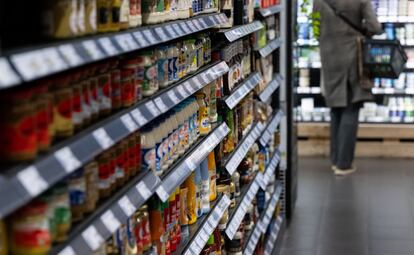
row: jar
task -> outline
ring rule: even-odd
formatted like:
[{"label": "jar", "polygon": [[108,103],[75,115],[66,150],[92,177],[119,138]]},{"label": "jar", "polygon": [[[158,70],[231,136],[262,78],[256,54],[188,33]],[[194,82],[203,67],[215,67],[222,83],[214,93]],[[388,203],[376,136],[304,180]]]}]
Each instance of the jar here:
[{"label": "jar", "polygon": [[150,222],[148,210],[148,206],[147,205],[143,205],[145,206],[142,206],[140,210],[139,209],[141,221],[143,232],[143,249],[145,252],[151,249],[152,245],[151,237]]},{"label": "jar", "polygon": [[142,20],[143,24],[154,24],[163,22],[165,17],[164,14],[165,9],[164,4],[164,0],[154,0],[156,1],[148,0],[142,0]]},{"label": "jar", "polygon": [[55,215],[56,205],[53,192],[53,189],[50,189],[44,193],[40,196],[39,200],[47,204],[47,208],[46,213],[48,219],[49,229],[50,234],[52,243],[56,241],[57,233],[57,227]]},{"label": "jar", "polygon": [[97,29],[97,5],[96,1],[98,0],[84,0],[85,2],[85,34],[92,34],[96,33]]},{"label": "jar", "polygon": [[162,251],[162,244],[161,240],[166,230],[164,227],[164,222],[165,218],[163,216],[164,211],[163,210],[163,205],[162,201],[157,198],[151,198],[148,204],[149,208],[150,227],[151,237],[151,238],[158,251]]},{"label": "jar", "polygon": [[46,212],[47,210],[47,204],[38,200],[36,200],[16,212],[13,216],[11,226],[11,250],[13,255],[42,255],[47,253],[51,247],[51,236],[49,230],[49,225]]},{"label": "jar", "polygon": [[53,190],[53,195],[54,199],[53,204],[55,207],[55,211],[56,233],[57,231],[56,238],[56,242],[62,242],[67,240],[68,233],[71,226],[71,213],[70,202],[67,183],[63,182],[57,184]]},{"label": "jar", "polygon": [[5,224],[3,220],[0,220],[0,255],[7,255],[9,254],[8,241],[8,235]]},{"label": "jar", "polygon": [[93,161],[84,167],[85,171],[86,187],[86,204],[85,211],[86,213],[90,213],[94,211],[96,207],[96,205],[99,199],[99,193],[98,180],[99,182],[98,174],[99,170],[97,162]]},{"label": "jar", "polygon": [[145,98],[146,97],[153,95],[158,89],[157,70],[157,66],[155,60],[155,58],[153,58],[154,52],[155,51],[149,50],[141,53],[138,57],[138,73],[142,74],[143,79],[141,84],[142,94]]},{"label": "jar", "polygon": [[116,156],[116,152],[115,148],[111,148],[107,151],[110,155],[110,190],[112,194],[116,189],[117,187],[117,183],[116,170],[117,159]]},{"label": "jar", "polygon": [[107,64],[102,64],[100,67],[100,72],[98,75],[98,95],[99,109],[99,113],[105,116],[106,115],[110,114],[112,108],[111,95],[111,76],[108,70],[109,65]]},{"label": "jar", "polygon": [[3,94],[1,98],[0,119],[0,139],[1,143],[0,150],[0,157],[2,161],[7,161],[16,162],[35,159],[37,152],[36,114],[35,109],[32,105],[31,101],[33,93],[29,90],[27,90]]},{"label": "jar", "polygon": [[91,75],[93,76],[89,78],[90,97],[91,115],[91,120],[92,122],[97,120],[99,116],[99,111],[100,105],[99,107],[98,88],[98,79],[96,75],[94,74]]},{"label": "jar", "polygon": [[111,1],[105,0],[96,0],[97,2],[97,29],[99,33],[104,33],[109,31],[110,30],[109,26],[110,22],[110,15]]},{"label": "jar", "polygon": [[131,177],[135,176],[138,172],[139,165],[137,165],[138,160],[137,159],[138,155],[139,156],[141,155],[136,154],[137,146],[136,142],[137,142],[136,138],[134,135],[130,135],[127,139],[128,143],[128,157],[129,172],[131,176]]},{"label": "jar", "polygon": [[116,110],[120,109],[122,105],[121,92],[121,72],[117,67],[119,62],[115,61],[112,64],[112,68],[110,72],[111,74],[111,97],[112,109]]},{"label": "jar", "polygon": [[204,58],[203,41],[203,37],[206,35],[202,35],[198,37],[195,42],[196,55],[197,63],[197,69],[203,66],[204,66]]},{"label": "jar", "polygon": [[54,86],[53,92],[54,96],[54,125],[55,133],[57,137],[68,137],[72,135],[74,131],[74,127],[72,119],[73,113],[73,92],[69,85],[69,79],[66,77],[62,77],[57,80]]},{"label": "jar", "polygon": [[99,170],[98,177],[99,175],[98,189],[99,187],[99,198],[106,198],[110,196],[111,190],[111,172],[110,165],[111,155],[109,151],[106,151],[97,157],[98,166]]},{"label": "jar", "polygon": [[82,127],[83,122],[82,105],[81,99],[82,97],[82,88],[80,83],[76,82],[75,84],[72,84],[72,91],[73,95],[72,100],[73,110],[72,115],[72,119],[75,131],[79,131]]},{"label": "jar", "polygon": [[135,138],[135,156],[136,164],[135,162],[136,169],[136,173],[139,173],[141,170],[141,136],[139,131],[136,131],[133,135]]},{"label": "jar", "polygon": [[121,61],[121,75],[122,79],[121,84],[121,98],[123,107],[129,107],[137,101],[138,97],[138,93],[140,93],[142,80],[143,80],[143,74],[138,73],[138,60],[135,58],[129,58]]},{"label": "jar", "polygon": [[130,0],[121,0],[120,3],[120,15],[119,26],[121,30],[124,30],[129,28],[130,10]]},{"label": "jar", "polygon": [[52,0],[47,0],[42,8],[43,12],[43,20],[44,34],[49,37],[58,38],[70,38],[78,35],[78,31],[77,8],[77,1],[67,0],[62,0],[58,1]]},{"label": "jar", "polygon": [[125,157],[125,152],[124,154],[125,149],[123,145],[125,145],[125,143],[119,143],[115,148],[116,165],[115,169],[116,181],[116,186],[119,188],[123,186],[121,185],[124,185],[126,181],[126,174],[125,165],[126,167],[125,161],[127,160]]},{"label": "jar", "polygon": [[170,84],[174,82],[179,80],[178,73],[178,67],[179,63],[178,58],[180,50],[179,49],[177,46],[179,44],[173,44],[168,47],[167,55],[168,61],[168,84]]},{"label": "jar", "polygon": [[130,13],[129,16],[129,27],[132,28],[139,26],[142,24],[141,9],[141,1],[139,0],[129,0]]},{"label": "jar", "polygon": [[167,53],[168,47],[166,46],[161,46],[156,49],[157,64],[158,74],[157,73],[159,87],[161,88],[165,88],[169,85],[168,76],[168,62]]},{"label": "jar", "polygon": [[123,0],[110,0],[109,19],[109,31],[111,32],[115,32],[120,30],[120,15],[121,1]]},{"label": "jar", "polygon": [[37,149],[40,151],[46,151],[50,148],[51,140],[50,127],[52,124],[50,117],[49,109],[50,101],[50,93],[49,95],[47,84],[42,85],[38,86],[32,91],[34,92],[33,97],[33,102],[35,106],[35,117],[36,127]]},{"label": "jar", "polygon": [[72,217],[72,222],[77,222],[83,219],[83,215],[85,210],[86,204],[86,194],[87,190],[86,185],[86,180],[84,174],[84,169],[82,168],[72,173],[68,178],[68,186],[70,201]]}]

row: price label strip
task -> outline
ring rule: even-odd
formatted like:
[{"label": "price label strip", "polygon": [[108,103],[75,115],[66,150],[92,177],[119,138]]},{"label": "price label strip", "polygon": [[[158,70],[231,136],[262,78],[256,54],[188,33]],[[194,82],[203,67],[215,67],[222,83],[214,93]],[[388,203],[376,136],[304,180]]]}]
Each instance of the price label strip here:
[{"label": "price label strip", "polygon": [[278,217],[278,218],[272,229],[270,237],[266,244],[265,248],[264,255],[271,255],[274,249],[274,244],[275,244],[280,231],[281,225],[283,222],[282,218],[280,217]]},{"label": "price label strip", "polygon": [[230,240],[233,240],[235,234],[246,213],[247,212],[246,207],[240,205],[243,204],[251,204],[259,189],[259,186],[257,182],[260,175],[258,173],[250,186],[236,210],[233,216],[228,224],[226,231],[225,231]]},{"label": "price label strip", "polygon": [[230,200],[227,195],[223,195],[223,196],[208,217],[204,223],[200,227],[198,232],[186,249],[182,254],[187,255],[200,254],[208,240],[208,237],[212,234],[214,230],[218,225],[221,218],[230,205]]},{"label": "price label strip", "polygon": [[279,86],[280,85],[276,79],[275,79],[273,80],[272,80],[259,96],[260,100],[265,103],[265,102],[269,102],[268,101],[272,95],[276,90]]},{"label": "price label strip", "polygon": [[261,79],[260,74],[256,72],[248,78],[247,79],[240,87],[225,100],[226,103],[229,108],[232,109],[252,90],[257,86],[259,82],[256,81],[262,80]]}]

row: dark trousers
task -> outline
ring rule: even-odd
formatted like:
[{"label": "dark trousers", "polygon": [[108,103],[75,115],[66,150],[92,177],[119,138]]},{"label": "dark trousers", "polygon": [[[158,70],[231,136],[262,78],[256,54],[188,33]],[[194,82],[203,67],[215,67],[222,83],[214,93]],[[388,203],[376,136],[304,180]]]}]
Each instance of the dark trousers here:
[{"label": "dark trousers", "polygon": [[357,136],[358,127],[359,121],[359,116],[360,104],[355,104],[349,103],[347,107],[331,108],[331,160],[332,164],[341,169],[347,169],[351,168],[354,159]]}]

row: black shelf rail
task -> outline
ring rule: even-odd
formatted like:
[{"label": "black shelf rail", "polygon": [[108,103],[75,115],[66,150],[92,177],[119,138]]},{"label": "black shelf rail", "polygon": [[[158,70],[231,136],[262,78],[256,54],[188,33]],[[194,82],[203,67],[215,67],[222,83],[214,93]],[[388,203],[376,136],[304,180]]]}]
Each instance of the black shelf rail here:
[{"label": "black shelf rail", "polygon": [[239,39],[251,34],[264,28],[264,25],[259,21],[254,21],[254,22],[247,24],[234,27],[233,28],[222,31],[224,35],[229,42],[233,42]]},{"label": "black shelf rail", "polygon": [[[101,204],[96,211],[71,230],[67,241],[54,248],[49,254],[56,254],[60,252],[76,252],[73,254],[90,254],[95,250],[117,230],[119,226],[123,223],[141,206],[153,195],[160,186],[162,182],[160,178],[154,175],[152,171],[148,171],[139,175],[121,189],[111,196],[110,199]],[[183,164],[185,165],[187,160],[191,158],[193,154],[197,152],[200,146],[207,146],[211,137],[217,137],[218,143],[224,138],[223,134],[227,125],[224,123],[212,131],[210,135],[201,139],[189,149],[189,151],[170,167],[170,174],[176,174],[181,169]],[[217,138],[214,138],[215,143]]]},{"label": "black shelf rail", "polygon": [[268,56],[276,50],[279,49],[283,42],[281,38],[277,38],[267,43],[266,46],[263,47],[257,50],[263,59],[264,58]]},{"label": "black shelf rail", "polygon": [[257,243],[261,235],[265,233],[265,231],[263,225],[263,221],[270,210],[270,212],[271,216],[272,215],[275,209],[276,205],[280,198],[280,196],[282,189],[281,185],[279,184],[276,189],[271,196],[271,198],[267,206],[263,212],[261,214],[253,230],[248,237],[245,243],[245,245],[243,249],[243,254],[247,255],[251,255],[254,254],[255,249],[257,245]]},{"label": "black shelf rail", "polygon": [[196,225],[190,226],[190,238],[188,239],[180,245],[179,249],[172,254],[175,255],[189,255],[200,254],[202,250],[207,243],[210,236],[218,225],[220,220],[228,208],[230,204],[230,198],[225,194],[216,199],[215,203],[211,207],[212,209],[208,215],[201,219],[197,220]]},{"label": "black shelf rail", "polygon": [[276,74],[278,75],[275,75],[273,80],[268,83],[266,87],[259,95],[259,99],[263,102],[265,103],[269,101],[269,100],[273,94],[280,86],[283,80],[283,78],[280,74]]},{"label": "black shelf rail", "polygon": [[224,62],[217,62],[202,69],[180,82],[170,87],[159,92],[152,97],[144,100],[129,108],[114,114],[102,121],[97,123],[66,140],[53,146],[48,153],[40,157],[30,164],[24,164],[4,170],[0,187],[0,218],[6,216],[46,190],[88,162],[101,153],[173,107],[197,91],[218,78],[228,71],[228,65]]},{"label": "black shelf rail", "polygon": [[284,114],[282,110],[278,110],[277,112],[268,123],[268,124],[265,128],[263,133],[261,136],[259,142],[260,140],[261,145],[266,146],[269,142],[272,136],[275,132],[281,121],[284,116]]},{"label": "black shelf rail", "polygon": [[230,214],[228,223],[225,232],[227,236],[232,241],[248,209],[256,195],[260,187],[260,182],[263,177],[261,173],[257,172],[249,185],[245,188],[241,194],[240,198],[238,199],[237,204]]},{"label": "black shelf rail", "polygon": [[250,74],[243,82],[234,89],[230,95],[223,99],[228,107],[229,109],[233,109],[240,101],[246,97],[249,92],[250,92],[263,80],[261,76],[258,72],[253,72],[255,73]]},{"label": "black shelf rail", "polygon": [[125,223],[129,217],[153,195],[157,186],[160,184],[160,179],[151,171],[147,171],[141,173],[106,200],[99,205],[96,210],[71,229],[67,240],[52,249],[48,254],[91,254],[96,250],[118,229],[120,225]]},{"label": "black shelf rail", "polygon": [[226,169],[230,175],[233,175],[239,165],[250,149],[256,141],[260,135],[264,128],[264,124],[260,122],[256,123],[254,123],[249,131],[239,143],[233,152],[225,159],[224,164],[224,165]]},{"label": "black shelf rail", "polygon": [[197,16],[186,20],[179,20],[151,26],[145,26],[130,30],[113,33],[83,37],[79,39],[67,40],[26,48],[19,49],[4,53],[0,58],[0,72],[3,76],[0,79],[0,89],[7,88],[31,81],[87,64],[152,46],[170,41],[215,27],[228,21],[226,14],[216,13]]},{"label": "black shelf rail", "polygon": [[162,182],[157,189],[156,192],[159,197],[163,202],[167,201],[170,195],[177,187],[183,183],[186,179],[196,168],[221,141],[226,137],[230,130],[226,123],[222,123],[215,128],[210,134],[202,139],[201,142],[195,145],[194,149],[189,152],[183,161],[182,161],[177,165],[162,178]]},{"label": "black shelf rail", "polygon": [[266,17],[280,13],[282,10],[283,12],[283,6],[280,4],[276,4],[278,5],[274,5],[267,8],[263,8],[259,9],[259,13],[260,13],[262,17]]}]

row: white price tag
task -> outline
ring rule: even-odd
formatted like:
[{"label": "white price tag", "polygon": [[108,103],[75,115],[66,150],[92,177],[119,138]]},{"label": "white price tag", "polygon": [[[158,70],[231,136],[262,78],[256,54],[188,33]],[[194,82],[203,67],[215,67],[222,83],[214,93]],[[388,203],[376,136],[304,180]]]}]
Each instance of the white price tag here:
[{"label": "white price tag", "polygon": [[153,101],[150,101],[145,104],[146,107],[150,112],[153,116],[154,117],[158,117],[156,116],[160,115],[160,113],[158,109],[154,103]]},{"label": "white price tag", "polygon": [[175,30],[178,34],[179,36],[183,36],[184,34],[184,32],[181,28],[177,23],[173,23],[175,24],[172,24],[173,29],[175,29]]},{"label": "white price tag", "polygon": [[162,42],[165,42],[169,40],[168,36],[167,35],[164,31],[162,27],[157,27],[154,29],[157,35],[161,38]]},{"label": "white price tag", "polygon": [[119,54],[117,49],[115,47],[112,42],[108,37],[103,37],[105,38],[99,38],[98,41],[100,45],[104,50],[107,55],[109,56],[113,56]]},{"label": "white price tag", "polygon": [[111,210],[107,210],[101,217],[100,216],[101,220],[110,233],[114,233],[119,227],[121,224],[117,218],[115,216]]},{"label": "white price tag", "polygon": [[161,97],[158,97],[154,99],[154,101],[159,110],[163,113],[167,112],[169,109],[165,104],[163,100],[162,101]]},{"label": "white price tag", "polygon": [[96,41],[90,40],[86,40],[88,41],[83,41],[82,44],[88,55],[94,60],[98,60],[103,58],[104,56],[102,52],[100,50],[95,42]]},{"label": "white price tag", "polygon": [[114,142],[110,137],[104,128],[99,128],[92,133],[93,136],[103,149],[105,150],[112,146],[113,146]]},{"label": "white price tag", "polygon": [[104,240],[95,227],[94,225],[90,226],[82,233],[82,236],[83,238],[90,248],[90,249],[94,251],[97,250],[104,241]]},{"label": "white price tag", "polygon": [[123,196],[118,202],[119,205],[125,214],[129,217],[138,209],[135,207],[127,196]]},{"label": "white price tag", "polygon": [[158,43],[152,32],[149,30],[146,30],[142,31],[142,32],[147,40],[149,41],[151,45],[157,44]]},{"label": "white price tag", "polygon": [[4,58],[0,58],[0,87],[8,87],[15,84],[20,83],[21,81],[17,74],[14,71],[8,61]]},{"label": "white price tag", "polygon": [[185,34],[190,34],[191,32],[191,31],[187,24],[185,23],[187,22],[182,22],[180,23],[179,24],[180,28],[181,27]]},{"label": "white price tag", "polygon": [[187,21],[186,23],[190,29],[192,33],[193,32],[196,32],[197,30],[194,23],[191,21]]},{"label": "white price tag", "polygon": [[197,164],[196,166],[195,161],[192,156],[194,155],[192,155],[186,159],[185,162],[188,167],[191,171],[193,171],[197,168]]},{"label": "white price tag", "polygon": [[195,26],[199,32],[200,31],[203,30],[203,26],[202,28],[200,21],[197,19],[198,20],[193,20],[193,22],[195,25]]},{"label": "white price tag", "polygon": [[38,77],[45,75],[49,72],[48,67],[44,61],[42,56],[41,51],[35,51],[31,52],[23,53],[12,55],[10,58],[11,61],[25,81],[29,81]]},{"label": "white price tag", "polygon": [[76,254],[71,246],[68,246],[66,247],[61,251],[57,254],[60,255],[76,255]]},{"label": "white price tag", "polygon": [[40,174],[35,166],[31,166],[21,171],[17,174],[17,177],[20,182],[32,197],[36,196],[48,188],[48,184]]},{"label": "white price tag", "polygon": [[161,185],[157,188],[156,192],[160,199],[164,202],[165,202],[169,199],[169,195],[164,188],[163,185]]},{"label": "white price tag", "polygon": [[179,103],[180,101],[178,97],[176,95],[173,90],[169,90],[167,93],[167,94],[169,98],[174,104],[175,105]]},{"label": "white price tag", "polygon": [[59,150],[54,153],[55,158],[56,158],[68,174],[72,172],[80,167],[81,167],[81,162],[77,159],[69,147],[65,147]]},{"label": "white price tag", "polygon": [[147,200],[152,194],[152,193],[149,189],[145,182],[142,181],[140,182],[136,185],[136,188],[138,192],[144,199],[145,200]]},{"label": "white price tag", "polygon": [[145,38],[143,34],[139,31],[133,33],[134,38],[136,39],[138,43],[142,48],[148,46],[150,44]]},{"label": "white price tag", "polygon": [[80,56],[76,51],[74,46],[70,44],[65,44],[67,45],[62,45],[58,47],[58,49],[61,54],[64,58],[67,63],[72,67],[78,66],[82,64],[83,63],[83,59]]},{"label": "white price tag", "polygon": [[56,48],[47,48],[42,50],[43,59],[46,64],[47,65],[49,70],[48,73],[61,71],[68,68],[68,66],[65,61],[61,58]]},{"label": "white price tag", "polygon": [[201,237],[199,236],[197,236],[194,241],[197,245],[197,247],[201,248],[202,249],[204,247],[205,243]]},{"label": "white price tag", "polygon": [[137,130],[138,128],[137,124],[134,121],[129,113],[125,114],[126,115],[121,116],[121,120],[124,125],[128,130],[131,133]]},{"label": "white price tag", "polygon": [[141,127],[145,125],[145,124],[149,122],[148,121],[141,112],[138,108],[131,111],[131,114],[134,119]]},{"label": "white price tag", "polygon": [[167,31],[174,39],[178,37],[178,35],[175,31],[171,25],[166,25],[165,28]]}]

